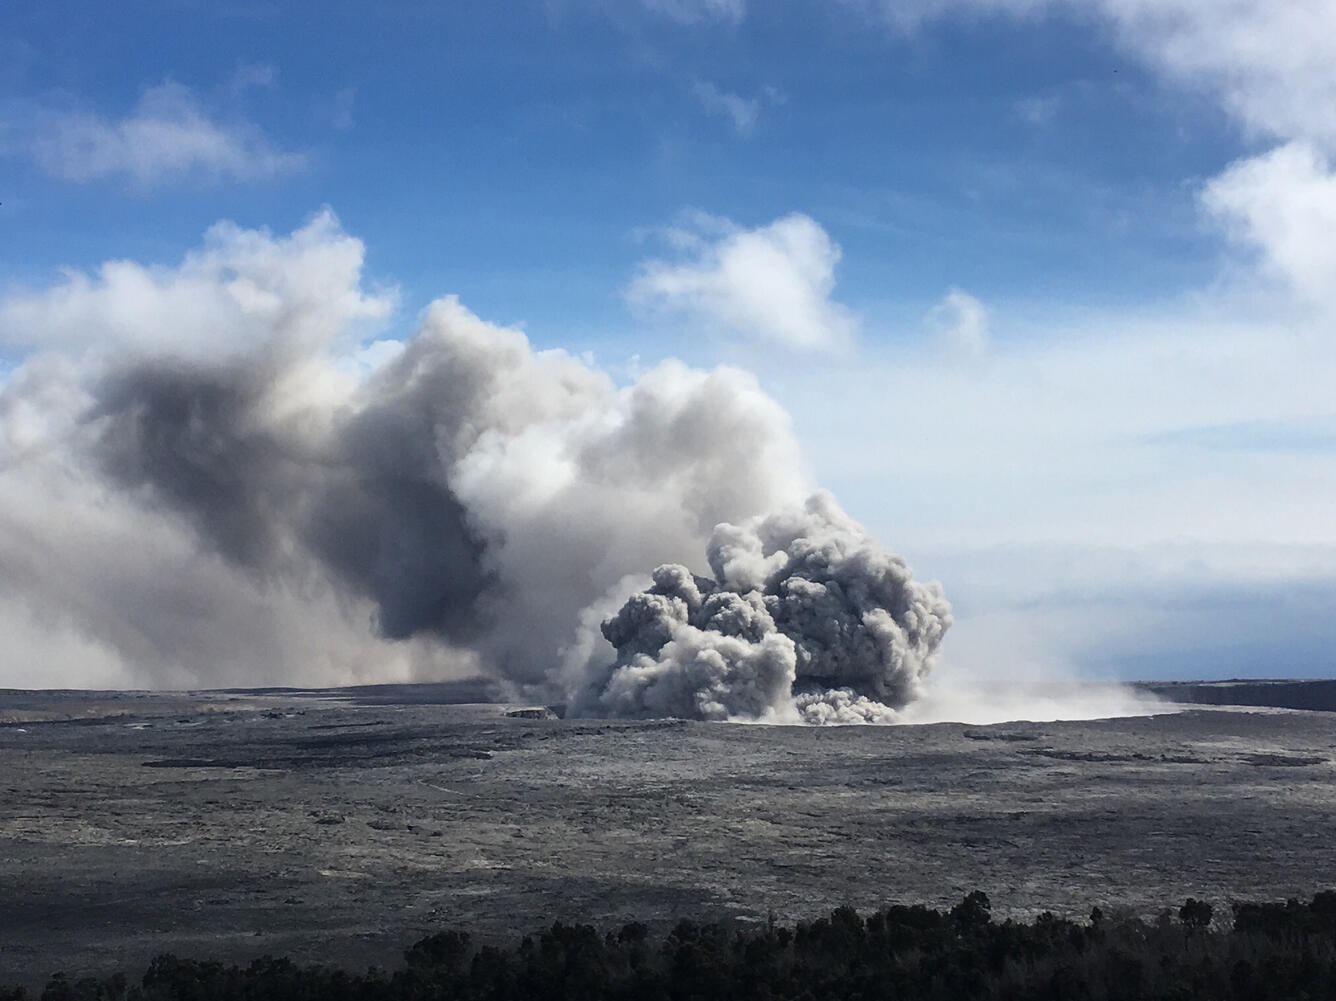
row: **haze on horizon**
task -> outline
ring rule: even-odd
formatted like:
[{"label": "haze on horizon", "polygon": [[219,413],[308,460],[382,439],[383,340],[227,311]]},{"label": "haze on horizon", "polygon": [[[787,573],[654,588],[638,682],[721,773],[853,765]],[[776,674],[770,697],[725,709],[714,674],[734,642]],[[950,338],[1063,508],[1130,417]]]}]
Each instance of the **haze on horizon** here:
[{"label": "haze on horizon", "polygon": [[701,573],[716,524],[748,525],[830,493],[828,524],[907,556],[915,581],[941,580],[952,609],[897,596],[887,649],[944,615],[873,688],[897,695],[930,666],[943,678],[1312,676],[1330,674],[1336,573],[1336,341],[1336,10],[1316,0],[1283,5],[1129,0],[951,0],[945,3],[546,0],[504,10],[332,3],[318,20],[284,4],[144,2],[128,16],[88,4],[13,4],[0,33],[0,625],[0,687],[117,687],[351,683],[498,674],[519,693],[571,690],[614,661],[597,628],[664,561]]}]

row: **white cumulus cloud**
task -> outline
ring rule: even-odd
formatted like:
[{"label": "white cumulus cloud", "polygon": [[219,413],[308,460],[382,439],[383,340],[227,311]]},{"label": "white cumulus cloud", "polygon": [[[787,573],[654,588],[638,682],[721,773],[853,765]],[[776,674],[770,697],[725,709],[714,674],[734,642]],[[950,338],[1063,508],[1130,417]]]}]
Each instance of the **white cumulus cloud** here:
[{"label": "white cumulus cloud", "polygon": [[1225,226],[1234,240],[1258,249],[1263,267],[1312,303],[1336,305],[1336,246],[1332,246],[1336,225],[1336,176],[1329,161],[1305,142],[1293,142],[1259,156],[1238,161],[1207,185],[1202,196],[1205,205]]},{"label": "white cumulus cloud", "polygon": [[835,269],[842,251],[821,226],[805,214],[792,214],[755,229],[743,229],[723,220],[699,219],[694,230],[675,230],[674,242],[685,249],[684,259],[673,261],[654,260],[644,263],[626,292],[633,305],[678,316],[709,330],[726,330],[756,340],[773,342],[799,351],[838,350],[852,344],[858,321],[849,309],[831,299]]},{"label": "white cumulus cloud", "polygon": [[193,359],[234,357],[264,345],[276,327],[285,327],[295,344],[323,343],[346,330],[353,339],[390,313],[396,299],[392,292],[366,293],[359,283],[364,254],[363,242],[345,233],[333,213],[325,209],[292,234],[277,238],[262,230],[246,230],[226,221],[209,228],[202,247],[186,255],[179,267],[166,267],[125,260],[106,261],[93,274],[69,270],[61,283],[39,291],[16,291],[0,302],[0,345],[35,351],[52,349],[152,352]]}]

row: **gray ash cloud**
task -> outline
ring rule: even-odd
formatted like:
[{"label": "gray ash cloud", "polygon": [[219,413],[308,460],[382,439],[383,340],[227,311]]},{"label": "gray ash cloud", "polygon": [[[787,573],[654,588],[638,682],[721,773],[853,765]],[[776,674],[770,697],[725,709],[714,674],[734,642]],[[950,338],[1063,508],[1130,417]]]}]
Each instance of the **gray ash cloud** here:
[{"label": "gray ash cloud", "polygon": [[[388,315],[390,298],[362,286],[361,248],[327,213],[286,238],[222,227],[177,269],[148,269],[127,263],[0,306],[0,339],[27,340],[29,354],[0,386],[0,624],[14,640],[0,659],[0,680],[35,686],[198,687],[397,681],[484,673],[513,696],[569,701],[578,713],[716,718],[879,719],[914,697],[949,620],[946,603],[850,521],[827,495],[813,494],[786,413],[743,370],[701,370],[671,360],[617,381],[589,359],[533,347],[523,332],[483,322],[450,297],[431,304],[406,342],[366,344],[366,329]],[[709,579],[684,570],[708,542]],[[652,587],[643,593],[645,568],[657,566]]]},{"label": "gray ash cloud", "polygon": [[602,623],[603,636],[616,648],[616,660],[591,677],[576,706],[582,711],[615,715],[820,722],[885,721],[918,696],[952,618],[939,585],[916,582],[906,562],[882,548],[823,491],[798,508],[715,528],[706,551],[713,577],[697,576],[681,565],[659,566],[649,589],[632,595],[616,614]]}]

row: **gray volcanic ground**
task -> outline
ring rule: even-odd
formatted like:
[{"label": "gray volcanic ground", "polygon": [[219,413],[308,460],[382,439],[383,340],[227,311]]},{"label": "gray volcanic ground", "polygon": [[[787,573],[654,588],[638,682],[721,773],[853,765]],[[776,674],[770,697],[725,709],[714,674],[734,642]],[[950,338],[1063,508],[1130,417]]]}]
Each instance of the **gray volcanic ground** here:
[{"label": "gray volcanic ground", "polygon": [[412,687],[354,700],[316,693],[218,693],[191,695],[0,693],[0,982],[38,982],[50,973],[136,968],[161,951],[244,960],[267,952],[351,966],[394,963],[400,948],[446,925],[504,938],[560,918],[610,924],[634,919],[803,917],[846,903],[867,909],[891,901],[952,902],[974,887],[988,891],[998,912],[1020,914],[1046,909],[1082,917],[1094,903],[1153,910],[1191,895],[1212,899],[1284,897],[1336,885],[1335,714],[1284,710],[1209,710],[1091,722],[826,728],[510,718],[501,706],[430,704],[430,691]]}]

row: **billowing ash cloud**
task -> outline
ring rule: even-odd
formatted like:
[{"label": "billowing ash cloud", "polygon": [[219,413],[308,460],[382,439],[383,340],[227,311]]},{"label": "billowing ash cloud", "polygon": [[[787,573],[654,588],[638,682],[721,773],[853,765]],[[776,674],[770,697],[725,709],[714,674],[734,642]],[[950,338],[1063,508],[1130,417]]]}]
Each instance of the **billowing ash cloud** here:
[{"label": "billowing ash cloud", "polygon": [[[489,675],[514,694],[572,701],[586,712],[763,717],[793,701],[808,718],[872,716],[911,698],[947,621],[944,604],[821,496],[799,507],[811,490],[785,413],[746,372],[663,363],[620,385],[592,363],[559,350],[535,351],[522,332],[485,323],[451,297],[433,302],[406,343],[366,340],[393,307],[393,294],[362,285],[362,247],[326,212],[286,238],[220,225],[174,270],[117,261],[46,291],[0,301],[0,340],[28,351],[0,385],[0,627],[11,640],[0,653],[0,685],[129,687],[323,684]],[[731,642],[719,712],[692,701],[690,680],[631,686],[631,654],[684,650],[685,634],[656,645],[622,613],[614,651],[597,625],[643,583],[645,568],[695,560],[709,538],[713,583],[658,573],[655,598],[683,602],[703,645]]]},{"label": "billowing ash cloud", "polygon": [[617,648],[616,662],[591,677],[576,706],[583,711],[616,715],[824,722],[887,721],[920,693],[920,683],[933,665],[951,616],[939,585],[917,583],[903,560],[885,550],[839,508],[829,493],[820,492],[798,508],[714,529],[707,551],[713,578],[697,576],[681,565],[660,565],[649,589],[631,596],[617,614],[602,623],[602,633]]}]

